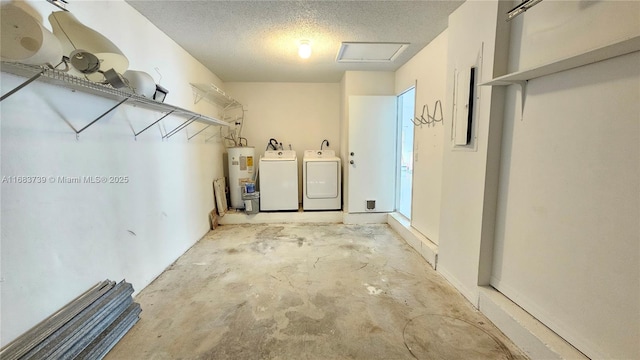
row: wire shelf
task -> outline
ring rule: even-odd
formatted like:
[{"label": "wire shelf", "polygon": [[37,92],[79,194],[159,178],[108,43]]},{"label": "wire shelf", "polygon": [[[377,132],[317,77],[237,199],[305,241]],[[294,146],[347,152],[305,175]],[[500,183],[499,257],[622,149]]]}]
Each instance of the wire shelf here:
[{"label": "wire shelf", "polygon": [[[13,62],[1,61],[0,70],[3,72],[71,89],[118,101],[125,101],[129,104],[135,104],[150,110],[154,110],[166,113],[171,113],[179,116],[192,118],[195,121],[209,125],[228,126],[230,125],[225,121],[197,113],[172,105],[160,102],[131,93],[120,90],[107,85],[97,83],[71,75],[66,72],[54,69],[44,66],[31,65]],[[13,92],[26,85],[31,81],[28,81],[19,87],[10,91],[2,97],[3,99]]]},{"label": "wire shelf", "polygon": [[226,110],[228,109],[242,106],[240,103],[228,95],[222,90],[213,84],[204,84],[190,83],[194,91],[195,99],[194,103],[198,103],[200,100],[204,99],[209,102],[222,107]]}]

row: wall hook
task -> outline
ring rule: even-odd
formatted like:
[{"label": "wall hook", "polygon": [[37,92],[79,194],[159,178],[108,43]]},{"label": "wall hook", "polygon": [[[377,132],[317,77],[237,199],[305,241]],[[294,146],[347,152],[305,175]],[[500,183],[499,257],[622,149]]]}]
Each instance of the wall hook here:
[{"label": "wall hook", "polygon": [[[416,117],[411,120],[416,126],[422,125],[426,125],[430,126],[433,124],[435,127],[435,123],[443,121],[443,116],[442,105],[441,100],[436,100],[434,107],[434,112],[432,116],[430,113],[429,108],[427,104],[423,105],[423,109],[420,118]],[[439,118],[435,117],[439,111]],[[427,117],[425,119],[425,111]]]}]

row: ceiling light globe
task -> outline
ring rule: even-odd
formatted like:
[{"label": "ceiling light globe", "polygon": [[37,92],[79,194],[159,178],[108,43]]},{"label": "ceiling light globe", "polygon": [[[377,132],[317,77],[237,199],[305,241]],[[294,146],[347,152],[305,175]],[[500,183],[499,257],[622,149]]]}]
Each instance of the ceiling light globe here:
[{"label": "ceiling light globe", "polygon": [[307,41],[301,41],[299,45],[298,53],[299,55],[302,59],[306,59],[310,57],[312,51],[311,50],[311,46],[309,42]]}]

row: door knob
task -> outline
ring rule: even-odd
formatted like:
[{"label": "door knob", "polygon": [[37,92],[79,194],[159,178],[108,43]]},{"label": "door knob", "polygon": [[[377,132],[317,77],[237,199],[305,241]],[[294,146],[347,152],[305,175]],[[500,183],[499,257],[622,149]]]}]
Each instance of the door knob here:
[{"label": "door knob", "polygon": [[352,160],[350,160],[350,164],[354,164],[354,161]]}]

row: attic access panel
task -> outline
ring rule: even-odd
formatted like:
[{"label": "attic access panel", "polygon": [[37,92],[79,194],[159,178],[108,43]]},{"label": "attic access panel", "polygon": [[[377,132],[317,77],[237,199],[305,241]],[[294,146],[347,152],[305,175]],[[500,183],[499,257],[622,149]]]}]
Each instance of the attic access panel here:
[{"label": "attic access panel", "polygon": [[393,43],[351,42],[343,42],[337,56],[336,61],[339,62],[393,62],[409,45],[409,43]]}]

